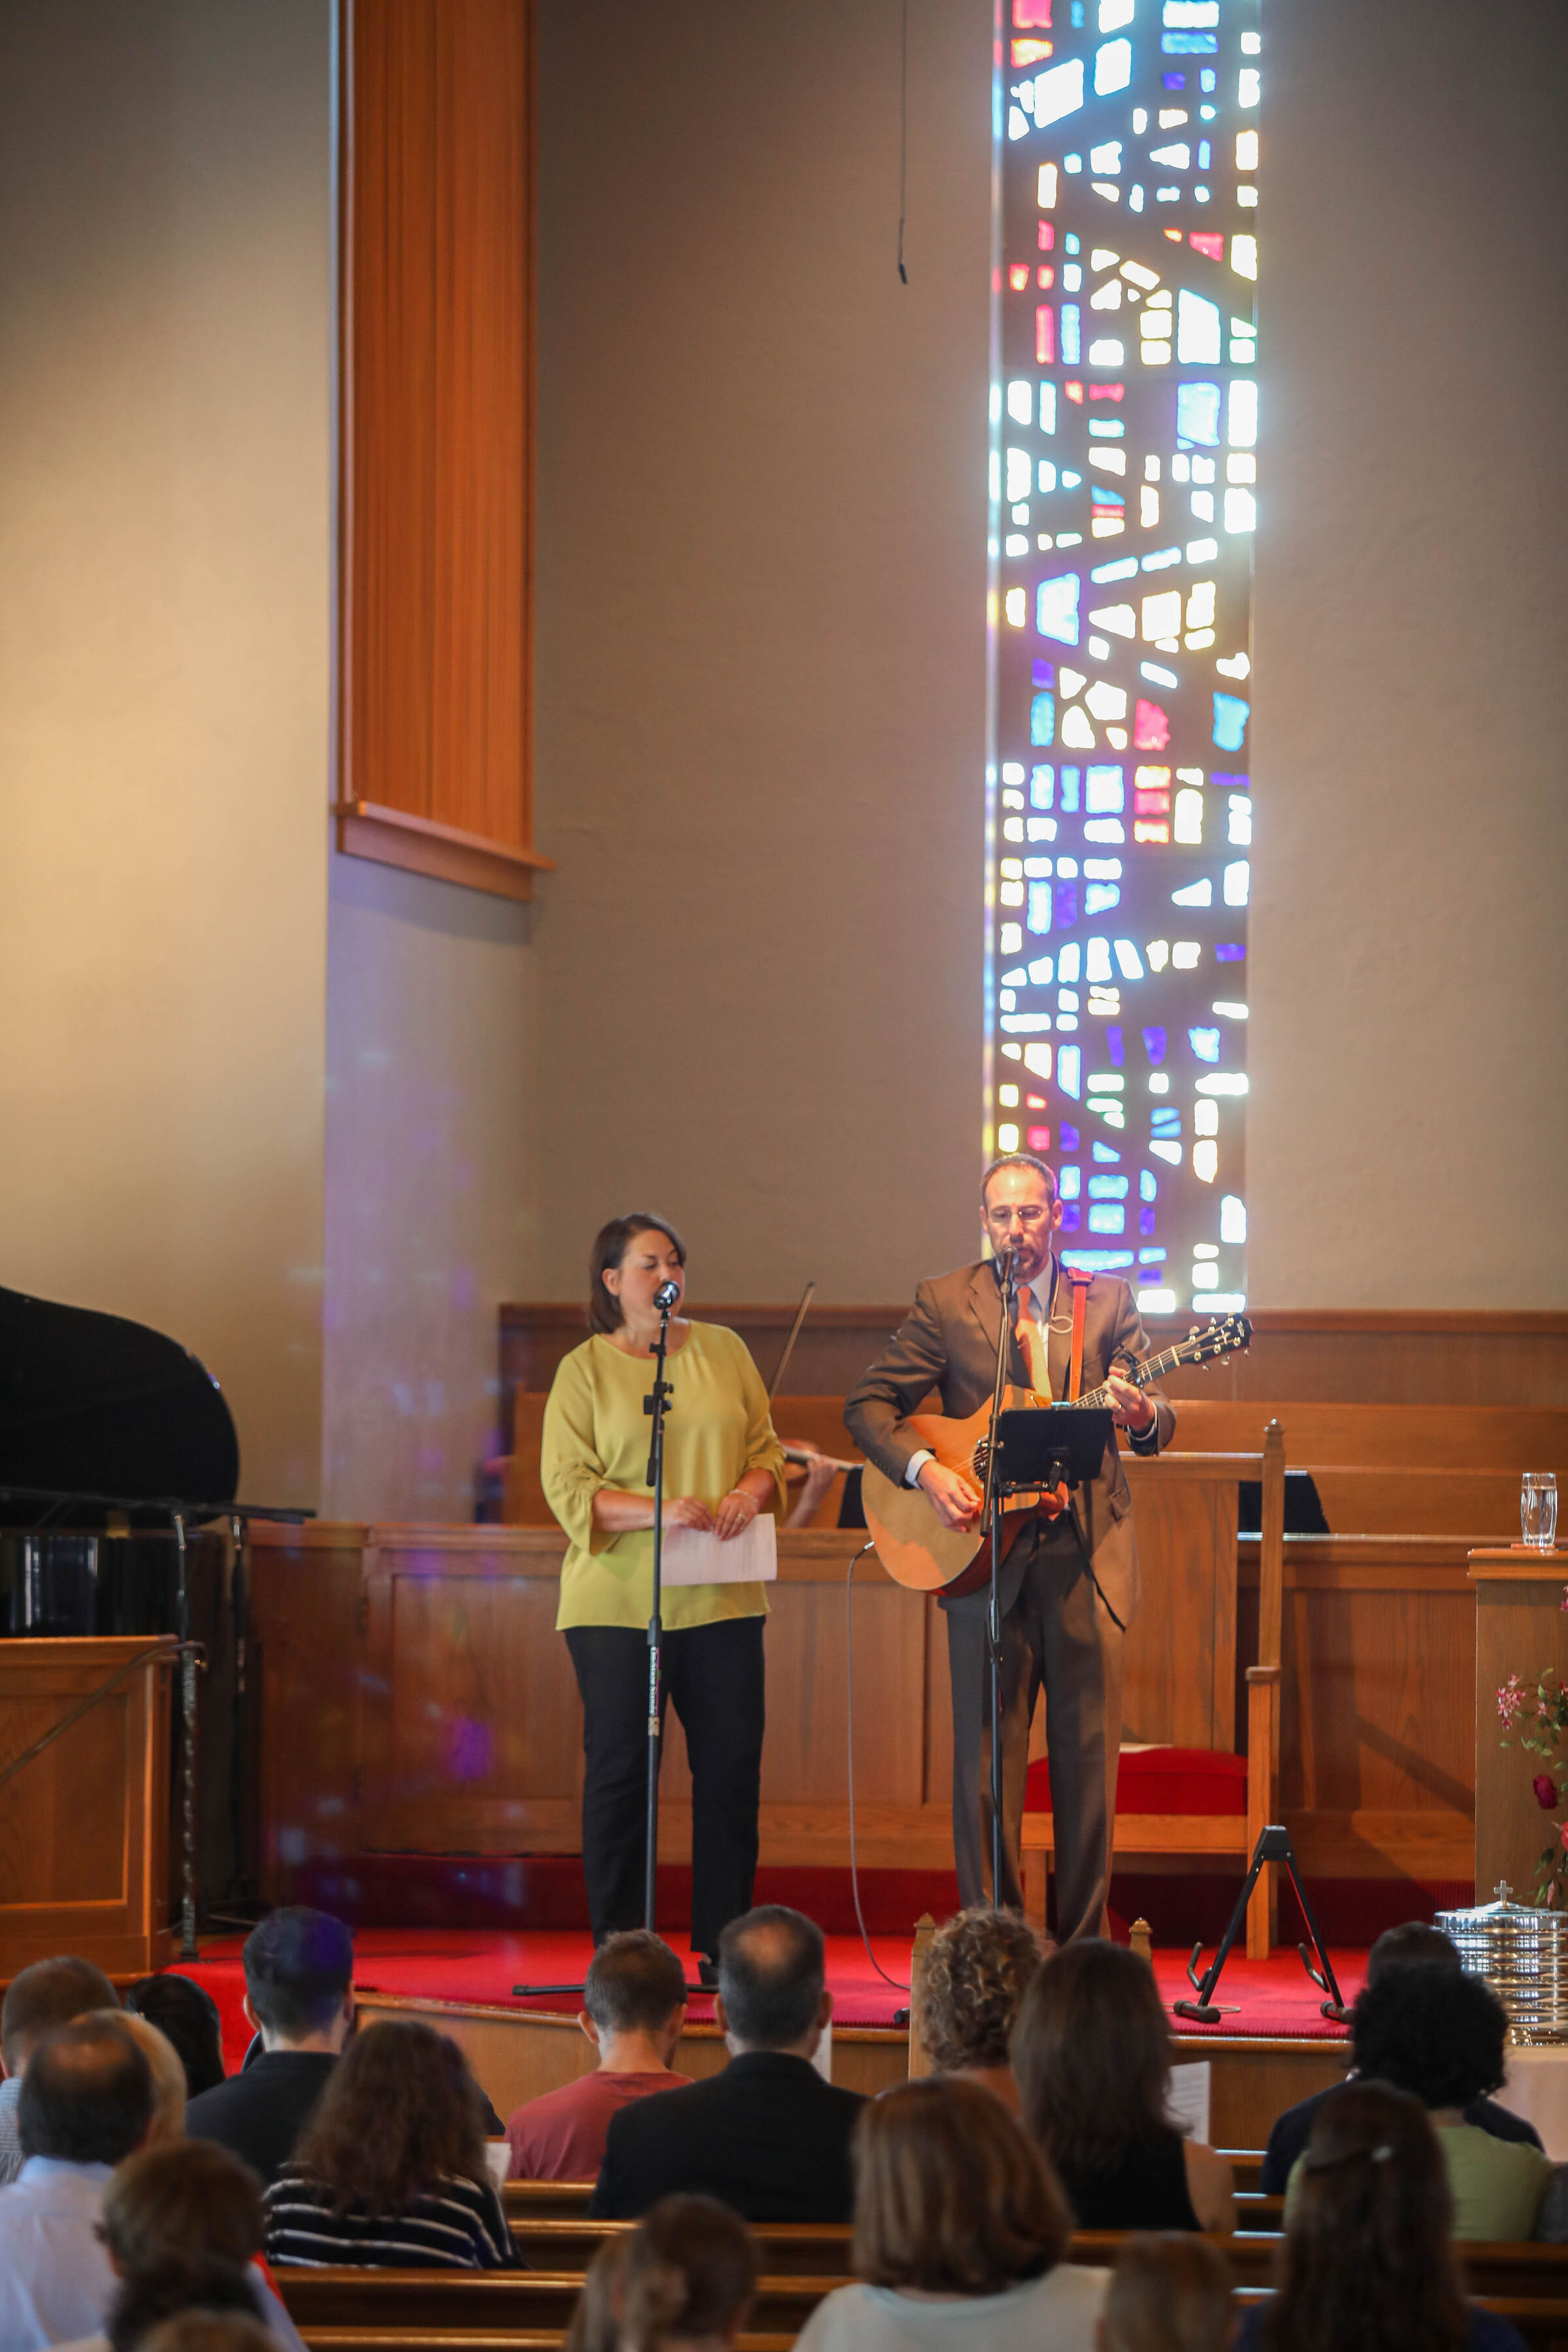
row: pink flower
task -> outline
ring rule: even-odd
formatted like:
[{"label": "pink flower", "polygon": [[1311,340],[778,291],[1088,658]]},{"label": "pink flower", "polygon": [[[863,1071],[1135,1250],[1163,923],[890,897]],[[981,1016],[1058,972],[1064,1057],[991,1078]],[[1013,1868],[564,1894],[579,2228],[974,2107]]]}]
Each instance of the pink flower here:
[{"label": "pink flower", "polygon": [[1497,1703],[1499,1715],[1505,1727],[1512,1730],[1523,1711],[1525,1696],[1522,1685],[1517,1675],[1511,1675],[1497,1690]]},{"label": "pink flower", "polygon": [[1568,1850],[1568,1822],[1564,1822],[1562,1827],[1560,1834],[1561,1842],[1565,1850]]},{"label": "pink flower", "polygon": [[1531,1786],[1538,1804],[1544,1810],[1554,1810],[1559,1801],[1557,1787],[1549,1776],[1542,1774],[1534,1777]]},{"label": "pink flower", "polygon": [[1568,1612],[1568,1584],[1564,1585],[1564,1596],[1561,1606],[1563,1612]]}]

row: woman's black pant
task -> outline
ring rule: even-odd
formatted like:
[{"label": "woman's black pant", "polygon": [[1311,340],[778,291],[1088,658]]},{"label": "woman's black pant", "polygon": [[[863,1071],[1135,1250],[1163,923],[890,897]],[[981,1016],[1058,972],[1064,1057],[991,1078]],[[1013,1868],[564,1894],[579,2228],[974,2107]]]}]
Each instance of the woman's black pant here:
[{"label": "woman's black pant", "polygon": [[[664,1633],[662,1657],[663,1698],[673,1704],[683,1727],[692,1775],[692,1948],[714,1956],[722,1927],[752,1906],[757,1855],[761,1759],[764,1725],[763,1617],[753,1615]],[[595,1939],[644,1924],[648,1662],[646,1631],[584,1625],[564,1633],[584,1706],[584,1868]]]}]

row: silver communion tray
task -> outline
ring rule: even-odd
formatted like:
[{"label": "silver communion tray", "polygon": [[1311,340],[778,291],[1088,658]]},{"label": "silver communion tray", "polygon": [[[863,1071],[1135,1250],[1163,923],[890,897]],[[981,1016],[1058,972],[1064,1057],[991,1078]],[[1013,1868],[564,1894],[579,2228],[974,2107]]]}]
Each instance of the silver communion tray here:
[{"label": "silver communion tray", "polygon": [[1436,1925],[1456,1945],[1465,1971],[1484,1978],[1501,2000],[1510,2019],[1510,2042],[1521,2046],[1568,2044],[1568,1913],[1517,1904],[1505,1882],[1498,1886],[1493,1903],[1436,1914]]}]

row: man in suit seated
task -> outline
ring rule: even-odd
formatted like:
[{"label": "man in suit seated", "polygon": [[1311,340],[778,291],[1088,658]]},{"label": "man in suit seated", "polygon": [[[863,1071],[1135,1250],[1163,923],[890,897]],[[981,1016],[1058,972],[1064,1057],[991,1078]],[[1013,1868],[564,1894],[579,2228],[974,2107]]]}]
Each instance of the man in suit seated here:
[{"label": "man in suit seated", "polygon": [[697,2191],[719,2198],[750,2221],[847,2221],[853,2204],[848,2141],[862,2098],[823,2081],[811,2062],[832,2013],[832,1998],[826,1987],[824,1938],[816,1925],[787,1906],[764,1905],[730,1924],[721,1937],[715,2016],[731,2056],[723,2072],[684,2089],[639,2100],[613,2117],[589,2212],[605,2218],[636,2218],[665,2194]]}]

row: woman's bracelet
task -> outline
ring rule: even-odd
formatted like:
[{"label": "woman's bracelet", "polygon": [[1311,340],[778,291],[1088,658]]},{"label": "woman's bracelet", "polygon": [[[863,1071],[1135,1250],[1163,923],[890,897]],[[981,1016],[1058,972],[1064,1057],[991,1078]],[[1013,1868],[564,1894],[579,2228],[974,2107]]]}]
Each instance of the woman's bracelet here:
[{"label": "woman's bracelet", "polygon": [[744,1500],[752,1505],[753,1516],[761,1512],[761,1504],[757,1497],[749,1491],[737,1487],[730,1490],[730,1497]]}]

